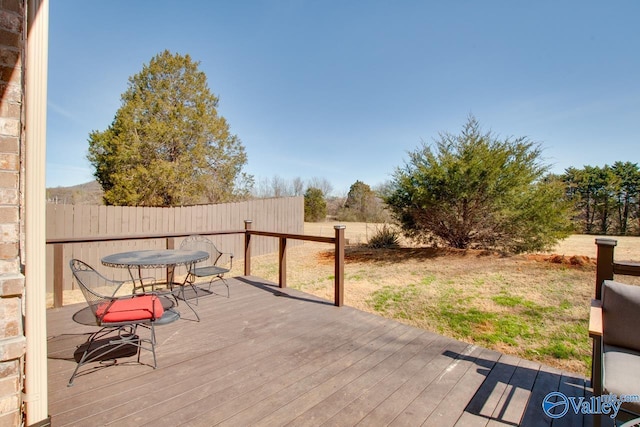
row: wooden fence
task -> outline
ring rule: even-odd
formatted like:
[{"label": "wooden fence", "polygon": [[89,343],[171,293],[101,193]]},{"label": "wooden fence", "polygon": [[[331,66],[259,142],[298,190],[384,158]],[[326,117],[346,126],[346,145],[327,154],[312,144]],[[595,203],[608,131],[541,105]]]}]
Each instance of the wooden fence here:
[{"label": "wooden fence", "polygon": [[[122,237],[152,234],[167,235],[179,233],[190,234],[199,234],[209,231],[244,230],[246,220],[251,220],[254,228],[293,234],[302,234],[304,230],[304,197],[259,199],[236,203],[168,208],[47,204],[47,240],[101,237]],[[166,238],[138,240],[65,244],[63,250],[63,265],[67,265],[70,259],[79,258],[103,272],[108,271],[99,263],[102,256],[117,252],[148,249],[165,249]],[[210,236],[222,251],[235,253],[234,262],[244,259],[244,236],[240,234]],[[278,239],[255,235],[252,245],[252,256],[278,252]],[[53,293],[54,270],[53,266],[54,250],[53,245],[47,245],[47,292]],[[69,268],[64,268],[62,272],[63,290],[74,289]],[[109,277],[120,280],[128,279],[127,270],[109,269]],[[302,244],[298,241],[292,241],[293,245]],[[182,239],[176,239],[176,248]]]}]

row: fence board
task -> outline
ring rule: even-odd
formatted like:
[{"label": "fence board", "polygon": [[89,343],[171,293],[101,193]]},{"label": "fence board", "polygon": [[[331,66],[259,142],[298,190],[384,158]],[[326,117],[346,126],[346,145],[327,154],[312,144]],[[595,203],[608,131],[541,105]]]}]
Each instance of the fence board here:
[{"label": "fence board", "polygon": [[[253,220],[253,229],[302,235],[304,228],[304,203],[302,197],[274,199],[260,199],[243,202],[202,206],[165,208],[47,204],[47,239],[73,237],[118,236],[179,233],[202,234],[209,232],[244,229],[244,220]],[[71,258],[79,258],[93,266],[109,277],[121,280],[129,278],[126,269],[115,269],[102,267],[100,259],[108,254],[125,251],[148,249],[161,249],[165,247],[165,239],[122,241],[64,245],[64,290],[72,289],[71,274],[67,266]],[[241,260],[244,254],[244,239],[242,235],[220,235],[211,237],[224,252],[233,252],[237,260]],[[253,256],[277,252],[279,239],[255,235],[252,241],[252,252]],[[47,292],[53,292],[53,247],[47,246]],[[302,243],[295,240],[288,243],[288,248]],[[183,239],[179,238],[175,242],[177,248]]]}]

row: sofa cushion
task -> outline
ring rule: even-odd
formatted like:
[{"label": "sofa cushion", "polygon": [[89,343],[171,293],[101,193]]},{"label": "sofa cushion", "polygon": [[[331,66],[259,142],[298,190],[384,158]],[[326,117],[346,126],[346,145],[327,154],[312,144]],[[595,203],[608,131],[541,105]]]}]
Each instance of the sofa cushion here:
[{"label": "sofa cushion", "polygon": [[[623,396],[631,396],[640,394],[640,352],[613,346],[605,345],[603,348],[603,394],[615,394],[619,399]],[[640,401],[626,402],[622,404],[622,408],[636,414],[640,414]]]},{"label": "sofa cushion", "polygon": [[640,351],[640,286],[629,285],[613,281],[605,280],[602,287],[603,333],[604,344],[631,349],[636,351]]}]

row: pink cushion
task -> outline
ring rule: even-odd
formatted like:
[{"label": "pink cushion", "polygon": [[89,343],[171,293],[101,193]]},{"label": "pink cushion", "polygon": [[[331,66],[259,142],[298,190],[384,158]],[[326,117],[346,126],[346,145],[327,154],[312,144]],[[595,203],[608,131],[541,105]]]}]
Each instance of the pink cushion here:
[{"label": "pink cushion", "polygon": [[125,299],[117,300],[112,304],[105,303],[98,306],[96,312],[103,322],[109,322],[109,323],[156,319],[161,317],[164,312],[161,302],[155,295],[146,295]]}]

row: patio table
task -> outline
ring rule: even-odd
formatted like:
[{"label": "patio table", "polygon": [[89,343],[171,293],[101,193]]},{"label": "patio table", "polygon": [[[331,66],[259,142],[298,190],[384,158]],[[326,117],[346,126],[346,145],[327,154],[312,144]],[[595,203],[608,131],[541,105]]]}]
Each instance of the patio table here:
[{"label": "patio table", "polygon": [[[144,292],[145,288],[142,276],[142,269],[166,268],[166,284],[178,305],[176,293],[174,289],[174,285],[178,285],[182,291],[183,299],[187,305],[194,313],[199,321],[199,316],[195,310],[184,296],[184,286],[187,285],[188,274],[181,283],[175,281],[175,267],[184,265],[188,269],[193,267],[198,262],[205,260],[209,257],[209,253],[205,251],[193,250],[180,250],[170,249],[166,250],[146,250],[132,251],[113,254],[106,256],[101,259],[102,264],[106,266],[120,268],[127,268],[132,281],[134,290],[141,287]],[[137,271],[137,279],[134,272]]]}]

